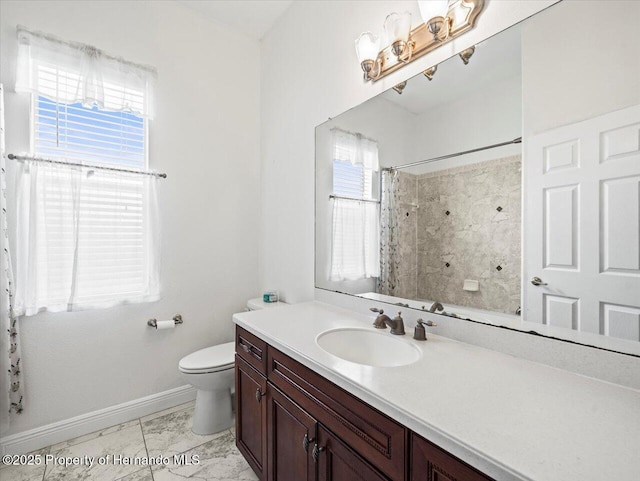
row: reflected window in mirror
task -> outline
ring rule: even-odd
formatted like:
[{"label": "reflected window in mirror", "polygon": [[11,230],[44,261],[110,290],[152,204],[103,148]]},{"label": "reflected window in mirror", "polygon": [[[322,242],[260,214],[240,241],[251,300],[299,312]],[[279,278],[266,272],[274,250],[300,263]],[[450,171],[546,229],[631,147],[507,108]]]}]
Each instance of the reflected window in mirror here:
[{"label": "reflected window in mirror", "polygon": [[331,139],[331,148],[333,163],[333,192],[331,264],[329,280],[334,281],[357,280],[377,277],[379,272],[379,216],[378,205],[375,199],[377,193],[375,178],[379,167],[377,142],[360,134],[333,129]]}]

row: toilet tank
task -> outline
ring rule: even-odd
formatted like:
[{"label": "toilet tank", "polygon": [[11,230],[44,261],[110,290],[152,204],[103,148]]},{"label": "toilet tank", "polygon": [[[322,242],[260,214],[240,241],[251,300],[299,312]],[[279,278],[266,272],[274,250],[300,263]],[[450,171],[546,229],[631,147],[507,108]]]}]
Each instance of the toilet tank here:
[{"label": "toilet tank", "polygon": [[246,307],[248,311],[260,310],[262,309],[286,305],[286,303],[281,301],[269,303],[263,301],[263,298],[255,298],[249,300]]}]

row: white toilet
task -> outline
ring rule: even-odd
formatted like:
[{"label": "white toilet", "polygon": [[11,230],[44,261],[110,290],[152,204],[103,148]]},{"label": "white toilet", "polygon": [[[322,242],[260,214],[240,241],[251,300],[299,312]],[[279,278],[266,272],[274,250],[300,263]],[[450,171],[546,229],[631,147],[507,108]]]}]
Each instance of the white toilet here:
[{"label": "white toilet", "polygon": [[182,358],[179,363],[179,369],[186,381],[197,389],[196,402],[192,430],[195,434],[206,435],[215,433],[230,428],[234,422],[232,410],[231,391],[234,384],[234,364],[235,342],[229,342],[199,350]]},{"label": "white toilet", "polygon": [[[207,435],[219,432],[231,427],[234,423],[231,394],[234,387],[234,364],[235,342],[230,342],[199,350],[188,355],[181,359],[179,363],[179,369],[186,381],[197,389],[196,401],[192,430],[195,434]],[[281,302],[273,303],[265,303],[260,299],[251,299],[247,304],[247,310],[256,310],[268,307],[273,307],[285,304]]]}]

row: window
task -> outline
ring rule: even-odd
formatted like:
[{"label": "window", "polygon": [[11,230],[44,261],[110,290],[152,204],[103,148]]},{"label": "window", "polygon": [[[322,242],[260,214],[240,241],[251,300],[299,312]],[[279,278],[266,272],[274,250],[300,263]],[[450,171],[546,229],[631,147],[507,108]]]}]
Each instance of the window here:
[{"label": "window", "polygon": [[352,198],[373,200],[373,169],[365,167],[361,165],[354,165],[347,161],[334,160],[333,165],[333,191],[334,195]]},{"label": "window", "polygon": [[332,132],[333,174],[333,192],[334,196],[332,234],[331,268],[329,277],[331,281],[359,280],[379,276],[379,207],[374,195],[375,173],[378,169],[377,143],[358,134],[354,134],[335,129]]},{"label": "window", "polygon": [[[17,288],[16,303],[21,314],[31,315],[42,310],[58,311],[105,307],[122,303],[155,300],[159,297],[157,227],[154,176],[107,169],[146,170],[148,162],[147,144],[149,91],[111,73],[121,73],[124,69],[107,68],[96,75],[81,74],[71,46],[60,55],[58,40],[51,50],[32,48],[27,51],[28,58],[18,58],[29,65],[28,86],[17,82],[16,90],[32,93],[32,155],[38,159],[51,159],[59,162],[25,161],[18,170],[18,205]],[[88,52],[96,60],[96,49],[79,49],[81,55]]]}]

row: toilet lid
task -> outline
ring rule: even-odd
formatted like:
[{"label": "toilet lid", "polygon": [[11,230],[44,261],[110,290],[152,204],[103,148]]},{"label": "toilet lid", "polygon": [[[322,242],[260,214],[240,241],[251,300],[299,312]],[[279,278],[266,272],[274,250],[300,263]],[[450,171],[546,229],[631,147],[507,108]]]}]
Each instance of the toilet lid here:
[{"label": "toilet lid", "polygon": [[217,345],[196,351],[182,358],[179,363],[179,368],[183,370],[193,371],[211,369],[216,369],[233,366],[234,362],[235,346],[235,342],[231,342],[223,344]]}]

